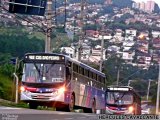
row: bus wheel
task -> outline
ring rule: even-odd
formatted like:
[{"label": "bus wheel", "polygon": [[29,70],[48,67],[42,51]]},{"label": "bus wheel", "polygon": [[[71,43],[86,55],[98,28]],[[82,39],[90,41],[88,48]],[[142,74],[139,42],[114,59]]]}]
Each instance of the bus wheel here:
[{"label": "bus wheel", "polygon": [[31,103],[33,102],[29,103],[29,108],[32,109],[37,109],[38,105],[35,103]]},{"label": "bus wheel", "polygon": [[96,101],[97,100],[93,99],[92,106],[92,113],[96,113]]},{"label": "bus wheel", "polygon": [[75,97],[72,93],[71,97],[70,102],[68,107],[70,112],[74,110],[75,102]]},{"label": "bus wheel", "polygon": [[86,113],[92,113],[92,110],[89,108],[83,108],[83,112]]},{"label": "bus wheel", "polygon": [[62,108],[58,107],[56,107],[56,111],[64,111]]}]

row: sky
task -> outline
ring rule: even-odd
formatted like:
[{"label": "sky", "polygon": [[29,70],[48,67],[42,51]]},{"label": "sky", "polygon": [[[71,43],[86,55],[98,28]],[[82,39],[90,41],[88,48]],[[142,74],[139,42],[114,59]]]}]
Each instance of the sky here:
[{"label": "sky", "polygon": [[[132,1],[138,2],[142,2],[142,1],[146,3],[148,1],[152,1],[150,0],[134,0]],[[160,0],[151,0],[153,1],[159,5],[160,8]]]}]

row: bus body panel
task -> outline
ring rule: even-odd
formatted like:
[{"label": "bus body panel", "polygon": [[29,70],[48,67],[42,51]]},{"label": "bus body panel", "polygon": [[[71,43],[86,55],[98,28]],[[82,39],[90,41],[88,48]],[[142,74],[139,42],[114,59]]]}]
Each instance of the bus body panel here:
[{"label": "bus body panel", "polygon": [[[109,87],[107,88],[105,96],[106,100],[106,114],[141,114],[141,99],[139,95],[130,87],[126,86],[116,86],[114,87]],[[112,103],[107,103],[110,101]],[[118,98],[117,96],[118,94]],[[131,99],[132,97],[132,101]],[[113,99],[110,99],[111,98]],[[121,102],[118,102],[119,101]]]},{"label": "bus body panel", "polygon": [[[20,99],[23,101],[30,102],[38,102],[36,103],[42,102],[46,103],[49,102],[58,103],[62,105],[65,104],[65,105],[69,104],[71,99],[71,95],[74,94],[75,96],[75,106],[87,108],[92,108],[92,105],[94,98],[96,102],[96,109],[104,109],[105,107],[105,87],[104,82],[106,81],[100,81],[97,76],[97,78],[91,78],[88,72],[88,76],[84,75],[86,74],[85,72],[81,73],[79,70],[82,69],[98,76],[102,78],[99,78],[105,80],[105,75],[97,70],[85,64],[61,54],[41,53],[32,53],[30,54],[26,54],[24,58],[24,66],[26,66],[25,70],[29,70],[31,65],[33,66],[35,71],[40,75],[38,76],[42,75],[41,79],[37,78],[36,80],[33,80],[32,76],[27,78],[26,77],[27,73],[28,72],[24,71],[24,75],[22,77],[22,86],[20,86],[25,88],[24,92],[21,89],[21,95]],[[53,77],[54,71],[55,69],[51,71],[50,69],[56,65],[54,64],[61,64],[65,66],[66,67],[62,68],[70,71],[71,78],[67,79],[68,73],[66,70],[64,73],[64,78],[61,78],[61,79]],[[45,68],[46,74],[51,73],[50,75],[52,83],[48,83],[52,85],[45,85],[46,80],[46,77],[44,78],[42,73],[40,73],[41,68],[43,71]],[[78,71],[74,71],[74,64],[78,66]],[[65,89],[61,94],[59,90],[62,87],[66,88]],[[57,80],[61,82],[62,80],[63,84],[59,85],[57,81]],[[40,83],[36,83],[35,81],[42,82]],[[68,63],[71,63],[69,68]],[[26,81],[30,79],[30,82]],[[44,66],[45,66],[43,70],[42,67]],[[40,80],[43,79],[45,80]]]},{"label": "bus body panel", "polygon": [[39,89],[40,92],[39,93],[35,93],[27,91],[25,92],[21,92],[21,94],[20,99],[26,101],[30,101],[28,100],[33,101],[31,100],[36,101],[55,101],[64,102],[64,93],[62,93],[58,94],[56,91],[58,90],[56,89],[53,88],[53,89],[55,92],[49,93],[44,93],[41,91],[45,90],[45,91],[50,89],[46,88],[36,88]]}]

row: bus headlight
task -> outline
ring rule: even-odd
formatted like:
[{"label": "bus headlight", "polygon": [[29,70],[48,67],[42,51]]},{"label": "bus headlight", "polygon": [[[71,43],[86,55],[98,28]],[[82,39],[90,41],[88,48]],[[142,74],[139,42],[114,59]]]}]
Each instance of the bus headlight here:
[{"label": "bus headlight", "polygon": [[133,105],[132,107],[131,105],[128,109],[130,113],[132,113],[134,109]]},{"label": "bus headlight", "polygon": [[65,87],[60,88],[58,89],[58,93],[61,94],[65,92]]},{"label": "bus headlight", "polygon": [[25,91],[25,87],[23,86],[21,86],[20,89],[21,92],[24,92]]}]

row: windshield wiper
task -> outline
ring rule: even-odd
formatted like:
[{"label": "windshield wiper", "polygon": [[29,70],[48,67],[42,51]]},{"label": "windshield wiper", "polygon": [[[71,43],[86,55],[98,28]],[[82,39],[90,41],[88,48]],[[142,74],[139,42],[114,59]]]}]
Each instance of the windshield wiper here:
[{"label": "windshield wiper", "polygon": [[125,91],[122,96],[117,98],[116,100],[114,95],[115,104],[117,102],[120,103],[117,101],[122,100],[123,96],[124,98],[125,93]]},{"label": "windshield wiper", "polygon": [[52,64],[48,69],[46,72],[46,73],[50,72],[48,71],[56,64]]},{"label": "windshield wiper", "polygon": [[40,72],[40,70],[36,64],[34,62],[34,65],[36,69],[38,72],[39,76],[42,76]]}]

